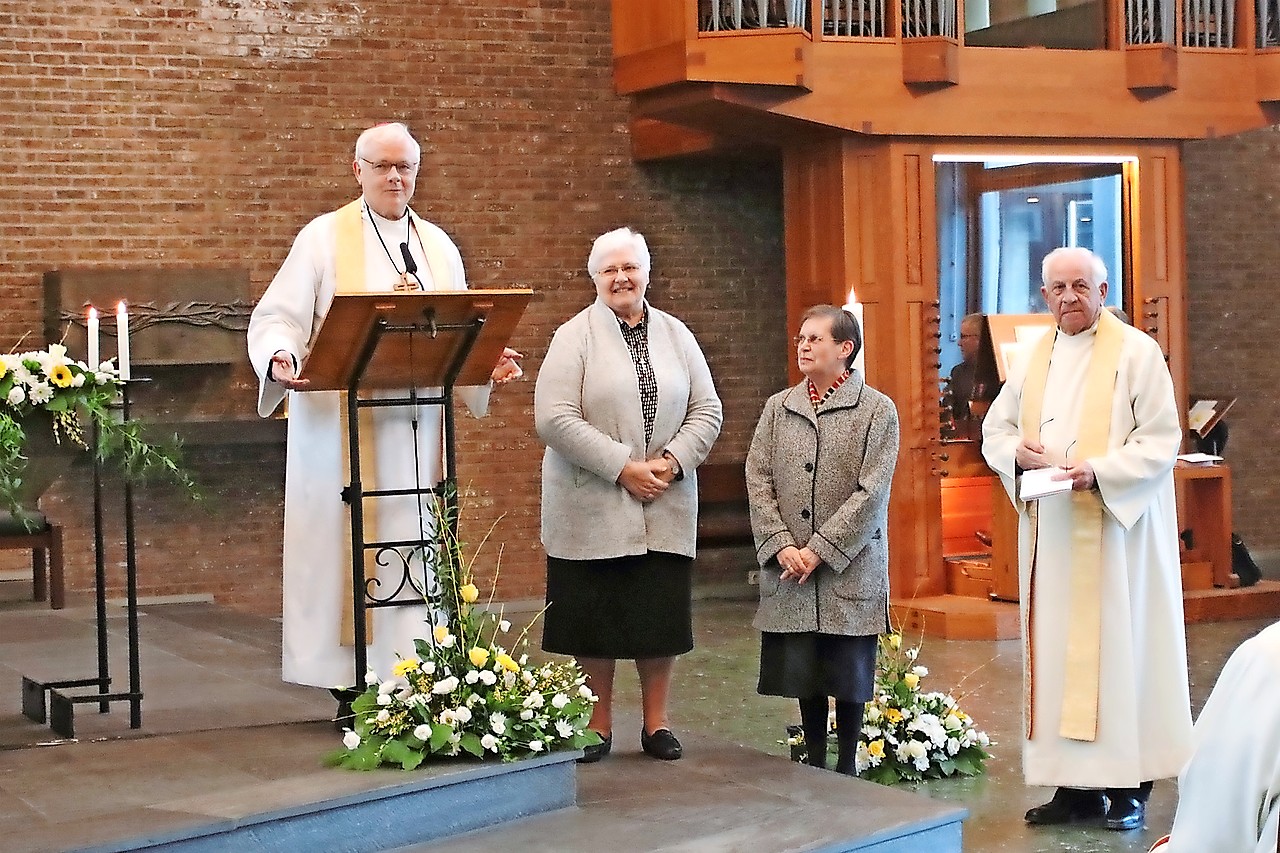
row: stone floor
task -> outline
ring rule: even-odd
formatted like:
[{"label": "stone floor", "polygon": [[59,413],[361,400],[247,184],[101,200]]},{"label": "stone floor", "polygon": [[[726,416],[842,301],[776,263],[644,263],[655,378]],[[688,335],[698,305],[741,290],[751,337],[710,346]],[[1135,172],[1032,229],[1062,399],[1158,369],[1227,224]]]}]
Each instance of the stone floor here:
[{"label": "stone floor", "polygon": [[[62,850],[88,841],[74,825],[92,817],[143,831],[158,812],[142,806],[175,799],[221,775],[232,781],[284,783],[298,766],[314,767],[319,755],[300,754],[297,747],[264,746],[222,761],[217,730],[233,732],[223,737],[263,739],[260,725],[297,724],[288,731],[311,733],[305,743],[314,746],[324,727],[306,723],[330,714],[331,701],[325,692],[281,684],[278,679],[278,623],[202,603],[151,605],[142,607],[143,728],[130,731],[126,704],[100,716],[91,705],[77,706],[77,743],[57,742],[49,730],[20,716],[20,675],[49,679],[91,675],[94,651],[92,610],[74,607],[55,613],[27,602],[0,602],[0,837],[3,850]],[[931,670],[924,687],[952,690],[996,743],[988,774],[976,779],[930,781],[913,789],[971,812],[964,831],[965,851],[1072,851],[1143,851],[1168,828],[1177,795],[1173,782],[1157,783],[1145,830],[1119,834],[1095,827],[1031,829],[1021,821],[1025,809],[1046,799],[1050,791],[1024,787],[1019,764],[1019,646],[1017,641],[945,641],[925,638],[920,661]],[[797,720],[792,702],[754,694],[758,635],[749,627],[753,603],[739,600],[700,600],[695,607],[697,648],[679,662],[673,702],[673,728],[690,736],[686,762],[699,762],[698,744],[708,739],[742,745],[767,753],[785,756],[784,726]],[[1269,619],[1190,626],[1188,630],[1193,705],[1198,710],[1231,650],[1269,623]],[[620,666],[615,757],[582,770],[584,787],[600,774],[620,778],[638,751],[638,707],[634,668]],[[112,611],[113,671],[123,675],[123,612]],[[117,786],[110,780],[125,767],[151,783]],[[324,770],[338,776],[324,784],[345,786],[354,774]]]}]

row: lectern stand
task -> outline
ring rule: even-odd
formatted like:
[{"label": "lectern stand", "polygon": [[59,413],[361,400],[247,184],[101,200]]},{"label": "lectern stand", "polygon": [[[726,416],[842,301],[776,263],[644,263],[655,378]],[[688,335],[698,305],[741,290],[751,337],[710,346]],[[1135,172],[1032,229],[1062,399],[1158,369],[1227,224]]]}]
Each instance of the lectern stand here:
[{"label": "lectern stand", "polygon": [[[350,509],[355,676],[358,684],[367,670],[366,625],[369,608],[421,605],[421,600],[373,596],[365,576],[366,555],[405,548],[431,554],[438,551],[441,535],[428,539],[421,524],[418,538],[375,541],[365,539],[365,500],[413,495],[455,501],[457,479],[453,388],[488,384],[490,375],[532,295],[530,290],[468,290],[454,291],[339,294],[334,300],[303,371],[311,390],[347,391],[346,406],[350,481],[341,494]],[[443,483],[393,489],[364,489],[361,470],[359,409],[378,407],[417,407],[423,405],[443,406]],[[402,389],[404,395],[361,397],[362,392]],[[456,524],[456,507],[448,506],[444,515]],[[411,582],[407,560],[405,582]],[[424,395],[417,388],[433,389]],[[404,582],[392,586],[402,590]]]}]

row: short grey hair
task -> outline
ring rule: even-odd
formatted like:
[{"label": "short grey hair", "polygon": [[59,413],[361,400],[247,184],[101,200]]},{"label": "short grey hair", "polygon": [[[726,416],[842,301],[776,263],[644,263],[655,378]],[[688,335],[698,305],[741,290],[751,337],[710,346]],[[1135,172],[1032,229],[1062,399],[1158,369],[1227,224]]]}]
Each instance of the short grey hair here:
[{"label": "short grey hair", "polygon": [[1049,267],[1054,260],[1067,256],[1082,256],[1088,259],[1090,273],[1093,277],[1090,283],[1096,286],[1107,280],[1108,272],[1105,263],[1097,254],[1086,248],[1080,247],[1059,247],[1048,253],[1042,261],[1042,284],[1047,287],[1049,283]]},{"label": "short grey hair", "polygon": [[602,234],[594,241],[587,263],[587,271],[592,276],[599,272],[605,256],[619,248],[629,246],[635,249],[639,265],[644,272],[648,273],[651,267],[651,256],[644,237],[638,232],[628,227],[621,227]]},{"label": "short grey hair", "polygon": [[421,146],[413,136],[406,124],[402,122],[387,122],[374,125],[364,130],[357,139],[354,152],[356,159],[362,159],[364,150],[369,140],[374,136],[379,136],[389,132],[401,135],[413,144],[416,153],[416,157],[420,162],[421,156]]}]

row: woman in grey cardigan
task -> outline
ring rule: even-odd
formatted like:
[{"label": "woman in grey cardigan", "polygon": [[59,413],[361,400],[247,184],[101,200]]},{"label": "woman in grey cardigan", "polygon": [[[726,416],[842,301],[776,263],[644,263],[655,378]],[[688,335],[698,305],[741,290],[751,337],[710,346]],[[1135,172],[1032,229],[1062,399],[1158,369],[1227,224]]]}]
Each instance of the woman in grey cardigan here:
[{"label": "woman in grey cardigan", "polygon": [[877,635],[888,628],[887,508],[899,442],[898,419],[891,399],[869,387],[851,366],[863,342],[854,316],[828,304],[807,309],[796,341],[799,371],[806,377],[800,384],[772,396],[765,404],[745,463],[751,518],[760,571],[760,602],[753,625],[762,631],[759,693],[798,698],[810,765],[826,767],[829,697],[835,697],[838,746],[836,770],[853,776],[864,705],[873,695]]},{"label": "woman in grey cardigan", "polygon": [[582,761],[597,761],[610,751],[612,740],[612,689],[617,659],[636,659],[643,704],[642,749],[651,756],[668,760],[680,758],[682,747],[668,726],[667,703],[675,656],[692,649],[691,578],[697,519],[697,469],[720,432],[722,411],[705,358],[685,324],[645,302],[651,259],[643,236],[623,227],[597,238],[587,264],[596,289],[596,301],[557,329],[535,384],[535,420],[539,436],[547,446],[542,468],[542,540],[548,559],[543,649],[575,656],[598,697],[589,726],[603,737],[602,744],[587,747]]}]

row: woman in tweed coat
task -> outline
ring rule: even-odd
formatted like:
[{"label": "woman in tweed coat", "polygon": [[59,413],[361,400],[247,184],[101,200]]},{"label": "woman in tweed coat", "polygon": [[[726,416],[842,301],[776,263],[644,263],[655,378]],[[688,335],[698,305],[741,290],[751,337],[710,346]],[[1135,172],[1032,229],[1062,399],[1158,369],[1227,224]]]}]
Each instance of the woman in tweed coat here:
[{"label": "woman in tweed coat", "polygon": [[753,625],[762,632],[759,693],[798,698],[810,764],[825,768],[829,698],[835,697],[838,741],[837,771],[852,775],[865,702],[872,699],[877,635],[887,629],[888,589],[887,510],[899,443],[898,417],[891,399],[869,387],[851,365],[861,347],[861,333],[852,315],[827,304],[806,310],[797,343],[798,366],[805,380],[767,400],[745,462],[752,526],[760,567],[760,602]]}]

